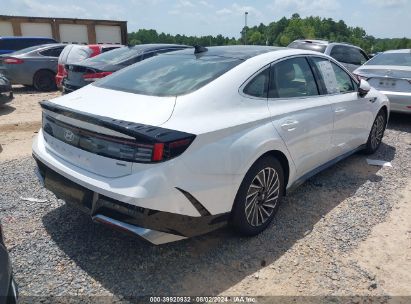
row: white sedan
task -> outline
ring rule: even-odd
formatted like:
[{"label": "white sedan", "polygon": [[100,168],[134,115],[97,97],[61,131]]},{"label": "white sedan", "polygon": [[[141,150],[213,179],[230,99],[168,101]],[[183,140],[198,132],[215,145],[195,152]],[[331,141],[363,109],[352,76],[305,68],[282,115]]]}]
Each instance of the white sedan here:
[{"label": "white sedan", "polygon": [[33,144],[33,151],[44,185],[59,197],[90,214],[95,221],[136,234],[156,245],[209,232],[228,223],[243,235],[255,235],[264,230],[277,212],[281,198],[291,189],[319,171],[360,150],[373,154],[380,146],[390,111],[388,99],[363,80],[359,81],[337,62],[328,56],[311,51],[257,46],[227,46],[207,48],[201,47],[159,55],[131,66],[73,93],[42,103],[43,125]]}]

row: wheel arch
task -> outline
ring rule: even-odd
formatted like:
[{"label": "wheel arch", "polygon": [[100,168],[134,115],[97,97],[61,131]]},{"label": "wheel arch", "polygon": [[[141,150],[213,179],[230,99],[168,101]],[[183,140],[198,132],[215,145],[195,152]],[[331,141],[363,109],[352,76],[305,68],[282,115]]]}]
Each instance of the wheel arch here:
[{"label": "wheel arch", "polygon": [[290,173],[290,165],[289,161],[287,157],[282,151],[278,150],[271,150],[267,151],[261,155],[255,160],[253,164],[259,160],[264,157],[273,157],[277,159],[280,163],[282,167],[284,175],[284,187],[283,192],[285,196],[286,192],[286,189],[289,181]]},{"label": "wheel arch", "polygon": [[34,80],[36,76],[39,72],[45,71],[50,72],[55,75],[57,74],[56,72],[50,69],[46,68],[42,68],[37,70],[33,73],[33,82],[34,84]]},{"label": "wheel arch", "polygon": [[383,112],[384,112],[386,119],[386,123],[388,126],[389,114],[388,109],[386,105],[383,105],[380,109],[377,114],[378,116],[378,113]]}]

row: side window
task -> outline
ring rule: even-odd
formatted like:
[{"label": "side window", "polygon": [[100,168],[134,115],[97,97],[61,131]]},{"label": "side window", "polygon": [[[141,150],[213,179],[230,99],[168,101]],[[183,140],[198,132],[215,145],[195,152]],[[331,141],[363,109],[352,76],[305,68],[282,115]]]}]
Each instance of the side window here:
[{"label": "side window", "polygon": [[344,63],[351,63],[350,54],[350,48],[349,48],[345,46],[337,45],[333,47],[329,55],[338,61]]},{"label": "side window", "polygon": [[333,69],[335,73],[338,87],[340,93],[344,93],[351,92],[355,91],[352,79],[351,78],[344,70],[335,64],[331,63]]},{"label": "side window", "polygon": [[354,85],[352,80],[350,76],[341,68],[334,63],[325,58],[313,57],[312,59],[322,78],[326,89],[328,94],[345,93],[354,91]]},{"label": "side window", "polygon": [[349,53],[350,55],[350,62],[348,62],[356,65],[360,65],[364,64],[367,60],[366,58],[359,49],[353,48],[351,48]]},{"label": "side window", "polygon": [[58,48],[53,48],[45,50],[40,52],[40,54],[44,56],[55,57],[59,57],[64,47],[60,47]]},{"label": "side window", "polygon": [[319,95],[318,89],[310,67],[306,59],[302,57],[299,57],[281,61],[281,62],[272,65],[270,72],[269,91],[268,98],[282,98],[299,97]]},{"label": "side window", "polygon": [[260,98],[267,98],[268,85],[269,77],[269,68],[266,68],[266,69],[258,74],[250,81],[248,83],[244,88],[243,91],[244,94]]}]

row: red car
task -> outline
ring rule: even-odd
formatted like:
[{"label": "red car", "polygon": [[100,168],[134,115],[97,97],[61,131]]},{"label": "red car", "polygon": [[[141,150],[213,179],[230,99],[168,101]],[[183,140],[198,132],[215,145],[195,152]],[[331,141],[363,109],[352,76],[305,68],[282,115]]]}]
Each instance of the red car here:
[{"label": "red car", "polygon": [[67,74],[65,67],[66,64],[77,63],[86,59],[96,56],[100,54],[123,46],[123,45],[106,44],[102,44],[80,45],[71,44],[67,45],[61,53],[58,59],[58,67],[56,77],[56,83],[59,88],[61,88],[61,84],[63,79]]}]

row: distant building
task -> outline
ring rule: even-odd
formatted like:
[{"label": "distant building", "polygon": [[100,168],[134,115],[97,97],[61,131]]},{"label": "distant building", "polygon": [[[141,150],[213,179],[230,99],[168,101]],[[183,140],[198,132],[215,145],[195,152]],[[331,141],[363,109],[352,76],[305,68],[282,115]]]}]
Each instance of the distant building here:
[{"label": "distant building", "polygon": [[65,43],[90,44],[102,43],[127,44],[127,21],[102,20],[84,19],[62,18],[34,17],[12,16],[0,15],[0,36],[38,36],[54,38],[56,40]]}]

